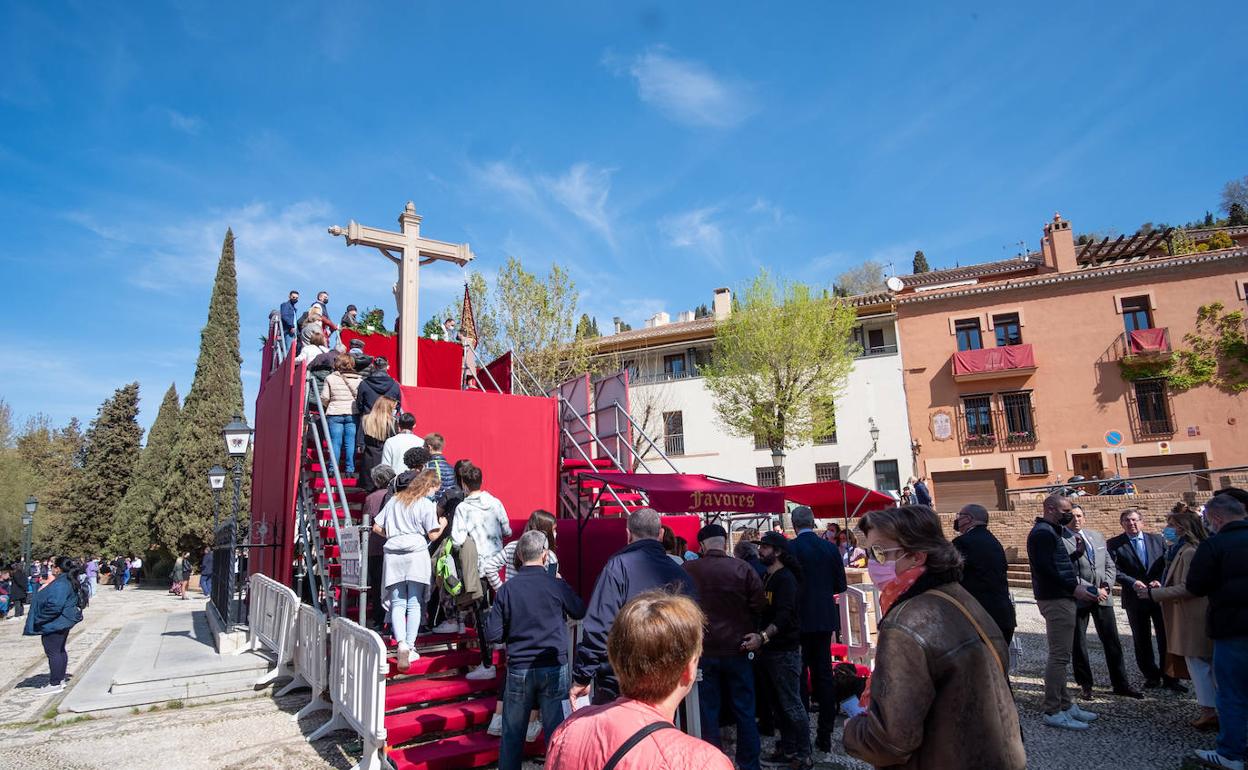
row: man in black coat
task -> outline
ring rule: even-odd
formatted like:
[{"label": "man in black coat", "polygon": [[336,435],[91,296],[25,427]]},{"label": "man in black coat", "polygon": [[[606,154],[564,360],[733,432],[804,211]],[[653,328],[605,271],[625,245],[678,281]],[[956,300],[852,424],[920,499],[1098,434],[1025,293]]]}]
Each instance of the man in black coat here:
[{"label": "man in black coat", "polygon": [[697,597],[692,578],[668,556],[660,541],[661,529],[660,515],[651,508],[642,508],[630,513],[627,523],[628,545],[609,559],[597,579],[583,623],[583,634],[572,668],[572,686],[568,695],[573,701],[588,694],[591,681],[594,686],[593,701],[595,705],[609,702],[618,696],[618,684],[607,657],[606,642],[612,624],[621,607],[631,598],[645,591],[662,587],[670,587],[690,597]]},{"label": "man in black coat", "polygon": [[961,584],[984,608],[1000,628],[1008,648],[1017,624],[1015,610],[1008,588],[1006,555],[1000,541],[988,530],[988,511],[983,505],[969,504],[962,508],[952,524],[959,535],[951,542],[965,558]]},{"label": "man in black coat", "polygon": [[[1143,532],[1141,515],[1134,508],[1127,508],[1119,515],[1123,533],[1108,540],[1107,546],[1117,568],[1117,581],[1121,587],[1121,600],[1132,632],[1134,653],[1138,668],[1145,677],[1145,688],[1165,687],[1178,692],[1184,692],[1186,688],[1174,677],[1164,676],[1161,667],[1165,661],[1167,649],[1163,615],[1160,605],[1152,600],[1138,598],[1137,587],[1147,587],[1152,581],[1161,581],[1165,568],[1165,543],[1159,534]],[[1156,633],[1158,656],[1154,658],[1152,634]]]},{"label": "man in black coat", "polygon": [[386,358],[379,356],[373,360],[373,371],[366,376],[359,384],[356,400],[359,415],[366,415],[370,413],[375,403],[379,397],[386,396],[401,405],[401,393],[399,384],[388,373],[389,364]]},{"label": "man in black coat", "polygon": [[830,646],[834,635],[840,631],[840,619],[836,596],[846,590],[847,584],[843,561],[837,548],[814,532],[815,523],[812,510],[806,506],[798,506],[791,511],[791,519],[797,534],[788,548],[800,565],[803,577],[799,599],[800,635],[803,671],[808,672],[812,693],[820,705],[816,737],[816,749],[827,752],[831,750],[831,736],[838,707],[832,670]]}]

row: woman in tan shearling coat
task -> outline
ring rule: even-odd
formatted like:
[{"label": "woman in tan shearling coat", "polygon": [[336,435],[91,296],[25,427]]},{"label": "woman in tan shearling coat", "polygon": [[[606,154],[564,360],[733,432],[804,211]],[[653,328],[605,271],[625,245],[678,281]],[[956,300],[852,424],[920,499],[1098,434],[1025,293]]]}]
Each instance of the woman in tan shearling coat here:
[{"label": "woman in tan shearling coat", "polygon": [[1168,545],[1166,570],[1161,581],[1153,581],[1150,586],[1137,592],[1143,598],[1149,598],[1162,604],[1168,654],[1183,656],[1202,714],[1191,725],[1202,730],[1217,730],[1218,719],[1215,707],[1215,688],[1212,666],[1213,644],[1207,633],[1206,621],[1208,602],[1206,597],[1197,597],[1188,592],[1185,586],[1189,567],[1197,548],[1208,536],[1199,516],[1180,503],[1167,517],[1167,527],[1162,534]]}]

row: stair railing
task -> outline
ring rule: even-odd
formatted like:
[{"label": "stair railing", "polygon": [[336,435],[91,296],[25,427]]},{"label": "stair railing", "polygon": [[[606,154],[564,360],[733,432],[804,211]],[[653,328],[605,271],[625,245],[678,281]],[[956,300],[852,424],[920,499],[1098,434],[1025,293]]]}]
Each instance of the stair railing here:
[{"label": "stair railing", "polygon": [[[656,443],[630,413],[621,406],[617,400],[611,405],[615,408],[617,415],[617,426],[619,426],[618,416],[622,415],[667,465],[675,474],[680,472],[675,466],[667,455]],[[650,472],[644,461],[644,457],[638,453],[627,438],[620,433],[617,427],[616,436],[626,445],[641,464]]]}]

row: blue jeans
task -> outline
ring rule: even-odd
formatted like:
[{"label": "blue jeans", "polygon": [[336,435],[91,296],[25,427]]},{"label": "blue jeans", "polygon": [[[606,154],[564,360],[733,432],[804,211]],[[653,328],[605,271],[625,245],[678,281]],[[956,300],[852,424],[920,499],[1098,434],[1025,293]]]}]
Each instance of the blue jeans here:
[{"label": "blue jeans", "polygon": [[737,726],[736,765],[741,770],[758,770],[760,766],[760,741],[755,714],[755,694],[753,668],[749,659],[740,655],[701,658],[702,680],[699,684],[699,701],[703,739],[714,746],[721,747],[719,722],[723,693],[726,693],[734,711]]},{"label": "blue jeans", "polygon": [[355,473],[354,456],[356,427],[353,415],[328,415],[327,419],[330,436],[330,451],[337,458],[346,458],[339,460],[339,467],[347,473]]},{"label": "blue jeans", "polygon": [[800,697],[800,682],[803,668],[801,650],[788,651],[763,651],[761,657],[762,665],[773,689],[776,700],[776,711],[775,716],[780,735],[777,746],[784,754],[804,758],[812,755],[808,715]]},{"label": "blue jeans", "polygon": [[393,635],[396,641],[409,647],[413,646],[418,633],[426,585],[413,581],[405,581],[388,587],[390,603],[390,617]]},{"label": "blue jeans", "polygon": [[568,665],[524,668],[509,667],[503,694],[502,729],[498,770],[521,770],[524,740],[531,710],[536,708],[540,711],[545,739],[549,743],[552,734],[564,719],[563,706],[570,688]]},{"label": "blue jeans", "polygon": [[212,589],[213,575],[201,575],[201,586],[204,596],[210,597]]},{"label": "blue jeans", "polygon": [[1213,660],[1214,676],[1216,684],[1216,706],[1220,725],[1216,747],[1219,754],[1229,759],[1243,761],[1248,753],[1248,636],[1226,639],[1215,639]]}]

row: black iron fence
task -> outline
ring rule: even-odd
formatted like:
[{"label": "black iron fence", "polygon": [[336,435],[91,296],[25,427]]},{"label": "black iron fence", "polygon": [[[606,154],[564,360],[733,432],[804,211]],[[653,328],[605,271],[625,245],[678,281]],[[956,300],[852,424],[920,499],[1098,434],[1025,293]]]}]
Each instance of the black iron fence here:
[{"label": "black iron fence", "polygon": [[245,550],[239,547],[237,525],[232,520],[219,527],[215,533],[213,553],[213,574],[210,589],[210,599],[214,610],[226,630],[232,630],[247,623],[247,608],[245,600],[247,572]]}]

